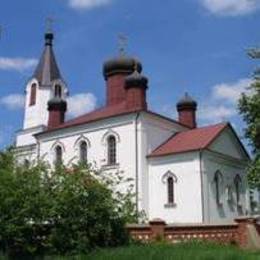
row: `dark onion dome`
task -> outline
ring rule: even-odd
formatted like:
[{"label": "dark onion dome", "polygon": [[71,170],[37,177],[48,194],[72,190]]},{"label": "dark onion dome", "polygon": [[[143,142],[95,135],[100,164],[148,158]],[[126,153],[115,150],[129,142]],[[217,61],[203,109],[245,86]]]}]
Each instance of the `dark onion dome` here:
[{"label": "dark onion dome", "polygon": [[51,99],[48,102],[48,108],[49,112],[51,110],[55,110],[66,111],[67,109],[67,102],[63,99],[59,97],[55,97]]},{"label": "dark onion dome", "polygon": [[147,88],[148,82],[148,78],[142,75],[136,70],[133,73],[126,77],[125,82],[125,87],[127,88],[136,87],[140,87]]},{"label": "dark onion dome", "polygon": [[131,57],[123,56],[118,56],[120,57],[113,58],[106,61],[103,66],[103,74],[105,78],[106,79],[111,76],[119,73],[130,74],[135,71],[135,67],[137,67],[137,71],[140,72],[142,71],[142,64],[136,59]]},{"label": "dark onion dome", "polygon": [[177,108],[178,110],[187,109],[192,109],[196,110],[197,108],[197,103],[193,98],[189,96],[187,92],[186,92],[183,98],[181,98],[177,104]]}]

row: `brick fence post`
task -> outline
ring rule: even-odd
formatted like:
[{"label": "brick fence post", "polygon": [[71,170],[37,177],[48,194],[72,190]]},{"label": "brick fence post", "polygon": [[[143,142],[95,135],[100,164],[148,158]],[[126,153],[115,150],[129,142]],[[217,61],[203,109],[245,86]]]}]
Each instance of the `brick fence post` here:
[{"label": "brick fence post", "polygon": [[164,237],[164,233],[166,224],[165,221],[164,221],[160,219],[154,219],[149,222],[151,230],[152,236],[153,241],[155,239],[165,238]]},{"label": "brick fence post", "polygon": [[256,227],[256,219],[252,217],[243,217],[235,219],[235,223],[236,221],[238,224],[238,230],[237,234],[236,241],[239,245],[240,247],[244,248],[248,247],[249,243],[248,230],[248,225],[255,225]]}]

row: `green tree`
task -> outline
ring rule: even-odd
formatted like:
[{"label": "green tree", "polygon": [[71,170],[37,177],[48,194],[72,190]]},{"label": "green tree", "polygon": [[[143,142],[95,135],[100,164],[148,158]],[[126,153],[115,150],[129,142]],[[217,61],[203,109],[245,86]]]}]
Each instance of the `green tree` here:
[{"label": "green tree", "polygon": [[[260,189],[260,71],[259,69],[255,71],[254,76],[253,82],[249,88],[248,94],[243,93],[240,99],[239,104],[240,113],[242,114],[243,118],[246,123],[246,136],[249,140],[251,145],[254,157],[249,167],[249,173],[248,175],[249,183],[252,188],[256,188]],[[255,59],[260,59],[260,49],[254,49],[249,52],[249,56]]]},{"label": "green tree", "polygon": [[[8,150],[0,153],[0,250],[6,253],[15,255],[28,254],[65,254],[84,253],[97,247],[108,247],[121,245],[128,242],[128,236],[125,230],[125,224],[129,221],[136,221],[137,216],[133,199],[131,180],[125,180],[120,174],[110,175],[95,169],[87,164],[75,165],[69,169],[61,165],[54,170],[44,163],[39,163],[35,165],[17,166],[12,151]],[[115,185],[125,185],[128,190],[123,193],[116,191]]]}]

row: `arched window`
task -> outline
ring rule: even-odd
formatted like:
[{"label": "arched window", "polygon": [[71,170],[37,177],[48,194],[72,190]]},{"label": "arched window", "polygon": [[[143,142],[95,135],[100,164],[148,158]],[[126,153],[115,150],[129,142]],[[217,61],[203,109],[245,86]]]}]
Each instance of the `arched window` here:
[{"label": "arched window", "polygon": [[241,199],[241,191],[242,181],[240,176],[238,175],[237,174],[234,180],[235,190],[235,192],[237,205],[240,205]]},{"label": "arched window", "polygon": [[167,182],[168,196],[168,204],[174,204],[174,183],[173,176],[172,178],[171,176],[167,178]]},{"label": "arched window", "polygon": [[55,164],[56,166],[60,166],[62,163],[62,149],[60,145],[57,145],[55,148]]},{"label": "arched window", "polygon": [[79,153],[80,152],[79,156],[80,158],[80,162],[87,162],[87,145],[86,141],[81,141],[80,144],[79,151],[80,149]]},{"label": "arched window", "polygon": [[55,96],[56,97],[57,97],[61,98],[62,96],[62,89],[60,85],[55,85],[54,91],[55,93],[54,92]]},{"label": "arched window", "polygon": [[36,101],[36,97],[37,85],[34,83],[33,83],[30,90],[30,100],[29,105],[31,106],[35,105]]},{"label": "arched window", "polygon": [[29,160],[27,159],[25,159],[23,163],[23,164],[25,168],[29,168],[30,164]]},{"label": "arched window", "polygon": [[215,190],[216,200],[216,204],[220,206],[222,204],[221,197],[222,189],[223,179],[222,175],[218,170],[215,174],[214,179]]},{"label": "arched window", "polygon": [[108,161],[108,165],[112,165],[116,164],[116,138],[112,135],[108,137],[107,142],[107,153]]}]

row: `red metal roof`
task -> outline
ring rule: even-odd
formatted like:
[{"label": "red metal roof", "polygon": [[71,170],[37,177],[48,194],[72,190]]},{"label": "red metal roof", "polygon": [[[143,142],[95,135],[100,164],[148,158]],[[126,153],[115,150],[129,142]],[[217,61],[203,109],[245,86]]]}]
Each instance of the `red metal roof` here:
[{"label": "red metal roof", "polygon": [[[93,122],[96,121],[112,117],[117,116],[123,115],[136,112],[140,112],[142,110],[130,109],[126,109],[126,105],[125,102],[123,102],[116,105],[110,106],[106,106],[95,110],[91,112],[78,117],[70,120],[56,127],[48,128],[46,131],[36,134],[36,136],[57,130],[75,126]],[[177,121],[173,119],[165,117],[156,113],[155,113],[148,110],[144,112],[146,112],[173,122],[177,124],[186,128],[188,128],[189,127],[183,125]]]},{"label": "red metal roof", "polygon": [[150,157],[161,156],[179,153],[193,151],[207,148],[215,139],[229,124],[227,123],[220,123],[220,124],[204,127],[198,128],[177,133],[171,137],[164,143],[154,150],[149,156]]}]

